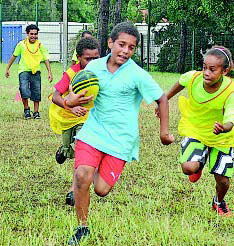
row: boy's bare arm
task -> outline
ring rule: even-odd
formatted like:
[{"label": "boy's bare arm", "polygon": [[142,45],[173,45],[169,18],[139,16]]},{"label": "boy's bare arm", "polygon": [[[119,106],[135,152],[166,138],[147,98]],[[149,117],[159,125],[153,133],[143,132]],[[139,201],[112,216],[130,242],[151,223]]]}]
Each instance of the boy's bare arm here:
[{"label": "boy's bare arm", "polygon": [[51,83],[53,81],[53,77],[50,64],[49,61],[50,60],[45,60],[45,64],[48,72],[48,81]]},{"label": "boy's bare arm", "polygon": [[224,124],[222,124],[218,122],[216,122],[214,126],[214,130],[213,133],[217,135],[221,133],[225,133],[231,131],[233,127],[233,123],[232,122],[228,122]]},{"label": "boy's bare arm", "polygon": [[55,90],[54,94],[53,92],[52,102],[61,107],[64,108],[64,98],[63,100],[62,95],[59,91]]},{"label": "boy's bare arm", "polygon": [[[180,85],[178,81],[172,86],[172,87],[166,95],[166,96],[168,100],[174,96],[182,90],[184,89],[184,87]],[[160,116],[161,112],[159,107],[156,107],[155,110],[155,114],[158,118],[162,117]]]},{"label": "boy's bare arm", "polygon": [[174,96],[178,93],[185,88],[184,86],[180,85],[178,81],[177,81],[168,92],[166,95],[168,99],[168,100]]},{"label": "boy's bare arm", "polygon": [[159,107],[160,113],[160,137],[162,144],[167,145],[168,145],[174,142],[174,139],[173,135],[169,134],[169,113],[168,100],[165,94],[164,94],[156,101]]},{"label": "boy's bare arm", "polygon": [[10,75],[10,68],[11,66],[14,62],[16,58],[17,57],[12,55],[10,59],[6,69],[5,76],[6,77],[8,78]]},{"label": "boy's bare arm", "polygon": [[[59,91],[55,90],[55,91],[52,98],[53,103],[54,103],[59,106],[63,108],[64,108],[64,98],[63,100],[62,95]],[[88,109],[84,107],[79,106],[75,106],[77,107],[74,107],[70,109],[73,114],[77,116],[84,116],[88,111]]]}]

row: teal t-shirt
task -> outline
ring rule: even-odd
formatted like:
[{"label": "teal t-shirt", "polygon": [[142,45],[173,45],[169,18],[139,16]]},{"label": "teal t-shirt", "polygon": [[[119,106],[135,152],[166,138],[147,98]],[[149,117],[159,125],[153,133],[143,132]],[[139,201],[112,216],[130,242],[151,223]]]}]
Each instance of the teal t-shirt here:
[{"label": "teal t-shirt", "polygon": [[89,114],[88,119],[76,137],[84,142],[105,153],[126,161],[138,160],[139,152],[139,140],[138,119],[138,115],[142,98],[149,104],[158,99],[163,95],[163,91],[150,75],[136,64],[133,60],[130,59],[124,64],[113,74],[108,71],[107,66],[107,62],[111,54],[107,56],[90,62],[85,69],[90,70],[96,74],[99,79],[99,93],[95,101],[94,105]]}]

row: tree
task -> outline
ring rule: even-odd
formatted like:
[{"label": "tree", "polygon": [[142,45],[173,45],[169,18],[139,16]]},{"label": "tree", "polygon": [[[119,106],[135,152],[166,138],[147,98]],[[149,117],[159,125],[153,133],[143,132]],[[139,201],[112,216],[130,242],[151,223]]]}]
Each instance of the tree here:
[{"label": "tree", "polygon": [[115,8],[115,12],[114,25],[115,25],[121,22],[121,14],[122,0],[116,0]]},{"label": "tree", "polygon": [[105,56],[106,54],[107,46],[108,30],[109,14],[110,0],[101,0],[99,10],[98,29],[98,38],[100,46],[100,53],[101,57]]},{"label": "tree", "polygon": [[[205,33],[211,35],[219,30],[223,32],[234,28],[233,27],[234,7],[232,1],[210,0],[193,0],[189,1],[179,0],[152,0],[153,4],[152,15],[152,23],[156,24],[160,21],[162,17],[166,17],[169,21],[170,25],[174,25],[174,30],[170,29],[172,33],[167,32],[168,36],[164,40],[160,40],[161,44],[165,44],[162,49],[166,49],[167,47],[169,53],[178,53],[175,62],[177,65],[175,71],[180,72],[184,72],[185,67],[186,69],[185,63],[187,59],[188,52],[186,52],[188,45],[192,45],[187,42],[188,36],[194,31],[198,30],[205,35]],[[175,37],[175,28],[181,29],[180,35]],[[202,48],[197,46],[197,59],[200,59],[199,48]],[[207,42],[208,38],[202,40]],[[203,44],[200,46],[208,46]],[[177,46],[179,46],[179,54],[178,50]],[[158,37],[160,35],[155,35]]]}]

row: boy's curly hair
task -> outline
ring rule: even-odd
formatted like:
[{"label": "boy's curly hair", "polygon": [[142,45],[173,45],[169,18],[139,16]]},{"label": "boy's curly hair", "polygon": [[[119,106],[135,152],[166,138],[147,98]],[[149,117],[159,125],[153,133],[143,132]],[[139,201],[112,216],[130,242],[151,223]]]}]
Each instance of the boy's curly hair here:
[{"label": "boy's curly hair", "polygon": [[77,57],[78,56],[82,56],[82,55],[84,51],[84,50],[88,49],[92,50],[97,49],[99,49],[99,44],[97,40],[98,39],[96,39],[92,37],[88,38],[81,38],[78,42],[76,48]]},{"label": "boy's curly hair", "polygon": [[138,45],[140,39],[140,35],[137,29],[132,23],[128,22],[124,22],[117,24],[113,29],[110,35],[110,37],[114,43],[116,39],[117,40],[121,32],[122,33],[126,33],[135,37],[136,39],[136,45]]},{"label": "boy's curly hair", "polygon": [[39,28],[35,25],[33,24],[31,24],[27,26],[25,32],[26,30],[27,35],[30,31],[31,30],[37,30],[37,32],[39,32]]}]

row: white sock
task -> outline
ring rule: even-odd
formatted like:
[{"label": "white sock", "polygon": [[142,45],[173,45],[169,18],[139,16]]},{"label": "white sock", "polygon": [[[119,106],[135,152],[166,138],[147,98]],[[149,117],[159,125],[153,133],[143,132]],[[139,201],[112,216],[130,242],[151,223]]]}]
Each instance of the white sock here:
[{"label": "white sock", "polygon": [[214,199],[214,203],[218,205],[222,204],[219,202],[217,202],[216,197],[215,195]]}]

